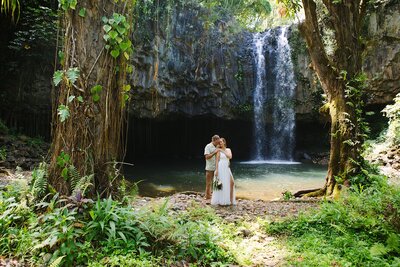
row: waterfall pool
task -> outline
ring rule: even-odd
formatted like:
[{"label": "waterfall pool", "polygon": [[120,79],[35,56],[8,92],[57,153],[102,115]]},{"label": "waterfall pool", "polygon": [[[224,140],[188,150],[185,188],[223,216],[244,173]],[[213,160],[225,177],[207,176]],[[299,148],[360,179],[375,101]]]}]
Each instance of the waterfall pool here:
[{"label": "waterfall pool", "polygon": [[[242,162],[232,161],[231,167],[236,183],[236,193],[239,198],[270,200],[281,197],[282,193],[287,190],[294,192],[299,190],[317,188],[324,185],[327,167],[318,165],[282,161],[246,162]],[[202,160],[181,161],[177,160],[162,162],[158,161],[138,163],[131,167],[125,167],[124,172],[127,179],[134,182],[138,182],[139,191],[139,195],[153,197],[170,195],[178,192],[189,191],[203,192],[205,188],[205,177],[204,164]]]}]

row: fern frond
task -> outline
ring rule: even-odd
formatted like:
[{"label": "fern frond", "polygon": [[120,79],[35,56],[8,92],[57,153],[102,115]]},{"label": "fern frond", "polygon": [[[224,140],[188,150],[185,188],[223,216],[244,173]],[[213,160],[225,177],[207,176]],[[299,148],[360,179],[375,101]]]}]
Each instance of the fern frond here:
[{"label": "fern frond", "polygon": [[74,165],[70,165],[68,168],[68,174],[70,182],[71,190],[72,191],[74,191],[81,178],[81,177],[78,171]]},{"label": "fern frond", "polygon": [[32,174],[31,193],[35,200],[43,197],[46,194],[48,185],[47,172],[47,167],[46,163],[42,162],[37,169],[34,170]]},{"label": "fern frond", "polygon": [[57,267],[61,266],[61,263],[63,259],[65,256],[66,255],[62,256],[61,256],[56,259],[51,263],[49,267]]},{"label": "fern frond", "polygon": [[84,196],[86,191],[88,187],[93,185],[92,181],[93,181],[94,174],[90,174],[92,175],[87,175],[80,178],[75,187],[73,191],[72,195],[76,195],[79,191],[81,192],[82,196]]}]

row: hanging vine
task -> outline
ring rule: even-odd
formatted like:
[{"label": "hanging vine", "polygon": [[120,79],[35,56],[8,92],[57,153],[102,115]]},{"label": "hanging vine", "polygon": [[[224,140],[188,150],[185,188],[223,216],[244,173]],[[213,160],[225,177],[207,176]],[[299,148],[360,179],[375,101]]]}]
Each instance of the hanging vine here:
[{"label": "hanging vine", "polygon": [[70,193],[71,187],[67,168],[61,168],[57,161],[60,155],[68,155],[70,164],[76,175],[82,176],[93,177],[94,191],[101,194],[110,194],[116,180],[113,162],[119,160],[124,154],[124,137],[126,126],[126,103],[129,99],[130,86],[127,82],[127,75],[132,72],[132,66],[128,63],[133,51],[130,38],[132,21],[132,12],[135,1],[128,0],[112,1],[105,0],[93,2],[70,0],[59,0],[59,4],[62,15],[61,24],[63,31],[61,58],[59,62],[60,69],[54,72],[53,81],[57,87],[53,105],[57,108],[57,115],[53,115],[54,130],[53,135],[51,162],[49,167],[51,184],[59,191],[63,193]]}]

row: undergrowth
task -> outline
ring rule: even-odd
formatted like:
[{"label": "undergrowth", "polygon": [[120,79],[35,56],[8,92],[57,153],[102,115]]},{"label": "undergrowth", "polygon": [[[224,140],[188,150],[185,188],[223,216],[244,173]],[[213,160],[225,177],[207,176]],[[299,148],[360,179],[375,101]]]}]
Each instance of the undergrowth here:
[{"label": "undergrowth", "polygon": [[323,202],[319,209],[306,214],[302,214],[298,217],[278,222],[267,223],[265,227],[267,233],[277,235],[284,239],[285,244],[292,251],[287,260],[289,265],[302,266],[400,266],[400,188],[388,185],[384,176],[374,175],[369,186],[356,185],[344,191],[340,200],[331,202],[327,201]]},{"label": "undergrowth", "polygon": [[93,201],[89,199],[65,198],[60,197],[56,194],[51,197],[47,196],[43,202],[32,202],[27,200],[23,193],[32,190],[27,186],[22,188],[10,185],[0,191],[0,256],[11,258],[15,258],[35,266],[47,266],[51,265],[60,266],[171,266],[178,262],[185,262],[190,263],[194,266],[223,266],[229,263],[234,263],[234,258],[223,245],[222,230],[223,224],[218,223],[218,219],[210,209],[195,207],[187,211],[176,214],[171,213],[166,202],[160,205],[137,209],[110,198]]}]

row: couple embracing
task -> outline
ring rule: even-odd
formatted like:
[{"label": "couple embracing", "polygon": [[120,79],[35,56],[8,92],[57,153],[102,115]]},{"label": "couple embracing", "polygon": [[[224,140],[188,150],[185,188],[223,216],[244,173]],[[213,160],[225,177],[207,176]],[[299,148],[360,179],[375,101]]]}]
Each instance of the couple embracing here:
[{"label": "couple embracing", "polygon": [[[211,205],[236,205],[234,182],[233,176],[230,167],[230,159],[232,159],[232,153],[230,149],[226,147],[226,141],[224,138],[220,138],[217,134],[212,137],[212,142],[206,145],[204,153],[206,162],[206,189],[205,196],[206,200],[211,199]],[[212,184],[213,186],[212,195],[211,193]]]}]

